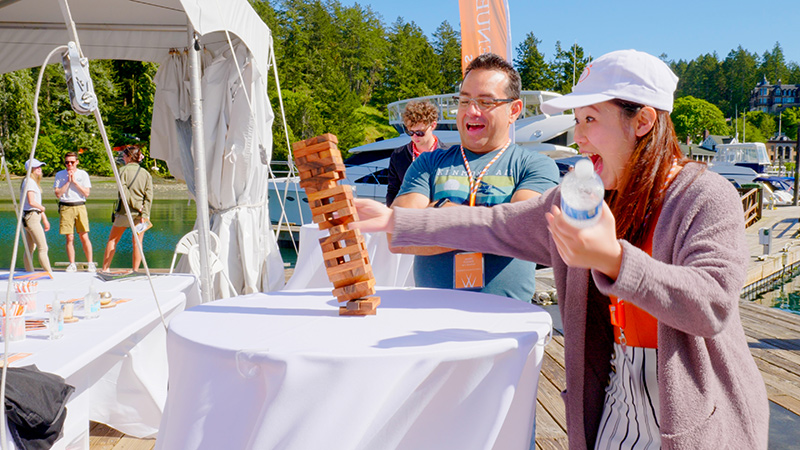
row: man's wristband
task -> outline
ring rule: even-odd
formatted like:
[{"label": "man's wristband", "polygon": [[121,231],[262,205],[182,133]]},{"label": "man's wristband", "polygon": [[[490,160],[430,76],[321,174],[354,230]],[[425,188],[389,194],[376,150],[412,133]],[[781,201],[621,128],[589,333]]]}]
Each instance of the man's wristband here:
[{"label": "man's wristband", "polygon": [[445,203],[449,202],[449,199],[446,197],[438,200],[433,206],[433,208],[438,208],[442,207]]}]

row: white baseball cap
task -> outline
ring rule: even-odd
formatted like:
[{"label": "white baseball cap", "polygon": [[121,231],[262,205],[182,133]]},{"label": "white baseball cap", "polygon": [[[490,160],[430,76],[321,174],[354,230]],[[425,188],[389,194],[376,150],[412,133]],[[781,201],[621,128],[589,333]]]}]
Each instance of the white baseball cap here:
[{"label": "white baseball cap", "polygon": [[540,106],[543,113],[552,114],[579,107],[587,106],[614,99],[621,99],[671,112],[673,107],[673,95],[679,79],[664,62],[650,54],[634,50],[621,50],[608,53],[598,58],[587,65],[572,93],[545,102]]},{"label": "white baseball cap", "polygon": [[32,167],[35,168],[40,167],[46,165],[46,163],[40,161],[34,158],[30,159],[32,160],[26,161],[25,166],[26,171],[29,170],[29,166],[32,162]]}]

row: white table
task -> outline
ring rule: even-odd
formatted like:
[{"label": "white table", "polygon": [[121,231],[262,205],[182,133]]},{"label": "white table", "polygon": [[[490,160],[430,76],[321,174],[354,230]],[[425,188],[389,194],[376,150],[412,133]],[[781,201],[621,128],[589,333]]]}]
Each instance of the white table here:
[{"label": "white table", "polygon": [[[89,420],[104,423],[126,434],[138,437],[153,437],[157,431],[167,394],[166,332],[162,326],[150,286],[145,277],[107,282],[94,278],[97,291],[110,291],[113,297],[132,299],[113,308],[102,309],[98,319],[84,320],[82,309],[76,309],[75,314],[79,322],[65,324],[64,335],[61,339],[50,341],[47,330],[28,331],[25,341],[10,342],[10,353],[32,353],[28,357],[12,363],[11,367],[35,364],[42,371],[58,374],[76,388],[67,405],[68,413],[63,436],[54,446],[58,449],[89,448]],[[200,304],[200,297],[195,277],[189,274],[155,275],[153,280],[166,322],[188,305]],[[55,272],[55,280],[37,280],[39,291],[37,303],[41,310],[52,301],[54,291],[61,291],[61,299],[79,298],[87,293],[92,274]],[[7,281],[3,280],[0,285],[5,299]]]},{"label": "white table", "polygon": [[[328,279],[323,260],[319,239],[329,235],[327,230],[320,231],[317,224],[306,224],[301,227],[300,232],[299,254],[292,276],[285,286],[283,290],[295,290],[326,287],[332,289],[333,285]],[[369,255],[374,277],[378,286],[414,287],[413,265],[414,256],[405,254],[394,254],[389,251],[386,233],[362,233]]]},{"label": "white table", "polygon": [[338,303],[328,290],[290,291],[250,295],[215,301],[185,311],[173,318],[168,335],[170,379],[182,381],[171,385],[155,449],[171,450],[186,449],[528,449],[535,416],[535,400],[544,347],[551,329],[551,316],[539,307],[505,297],[448,290],[378,288],[382,301],[376,316],[338,317]]}]

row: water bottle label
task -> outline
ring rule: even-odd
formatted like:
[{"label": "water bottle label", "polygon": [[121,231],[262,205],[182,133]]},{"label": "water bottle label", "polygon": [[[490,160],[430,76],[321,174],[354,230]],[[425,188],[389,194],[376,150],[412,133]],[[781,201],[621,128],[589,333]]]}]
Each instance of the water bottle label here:
[{"label": "water bottle label", "polygon": [[564,214],[575,221],[583,221],[590,220],[596,217],[601,211],[602,203],[598,204],[596,207],[587,210],[583,209],[575,209],[571,207],[563,201],[561,203],[561,208]]}]

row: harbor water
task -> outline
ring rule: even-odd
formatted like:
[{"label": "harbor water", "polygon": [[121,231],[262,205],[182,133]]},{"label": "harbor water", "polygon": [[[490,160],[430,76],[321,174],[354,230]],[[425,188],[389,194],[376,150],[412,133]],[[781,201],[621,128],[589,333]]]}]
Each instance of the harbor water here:
[{"label": "harbor water", "polygon": [[[148,265],[152,268],[169,268],[176,245],[181,237],[193,229],[196,217],[196,204],[185,200],[157,200],[153,202],[151,213],[152,228],[146,232],[143,245]],[[111,226],[111,213],[114,207],[115,200],[91,200],[86,204],[90,222],[89,236],[93,247],[93,259],[100,267]],[[0,268],[8,270],[13,248],[13,243],[16,230],[16,219],[12,202],[3,199],[0,203]],[[46,234],[49,251],[49,259],[54,269],[64,268],[55,263],[68,261],[65,246],[65,238],[59,234],[59,218],[55,201],[44,200],[44,204],[51,227]],[[126,231],[118,245],[111,268],[130,268],[132,257],[132,243],[130,231]],[[282,258],[292,268],[296,260],[294,250],[281,248]],[[75,242],[76,262],[86,261],[79,239],[76,235]],[[22,256],[24,249],[21,241],[15,266],[19,271],[24,269]],[[40,268],[38,257],[34,254],[34,266]]]}]

